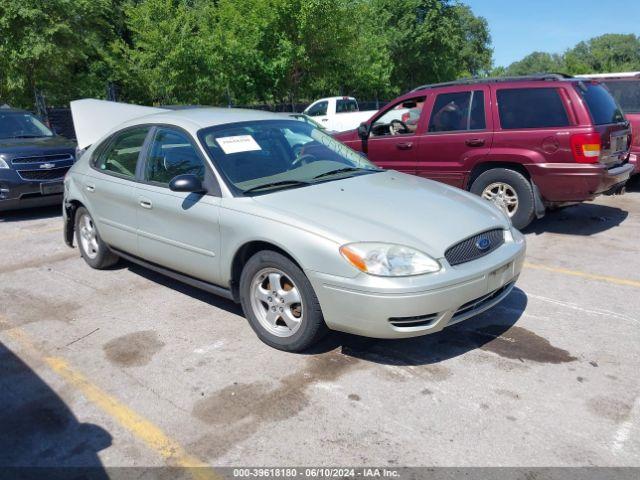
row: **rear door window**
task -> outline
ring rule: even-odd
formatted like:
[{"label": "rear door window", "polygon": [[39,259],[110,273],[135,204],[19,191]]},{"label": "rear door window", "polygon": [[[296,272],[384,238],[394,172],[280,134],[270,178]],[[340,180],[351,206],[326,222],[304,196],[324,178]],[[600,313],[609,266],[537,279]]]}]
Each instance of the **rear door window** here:
[{"label": "rear door window", "polygon": [[578,85],[578,90],[584,99],[593,121],[597,125],[601,125],[621,122],[625,121],[623,113],[610,93],[603,85],[596,83],[590,83],[580,82]]},{"label": "rear door window", "polygon": [[604,82],[617,102],[626,113],[640,113],[640,80],[625,80],[623,81],[608,81]]},{"label": "rear door window", "polygon": [[96,161],[95,167],[99,170],[109,173],[129,178],[135,178],[137,163],[150,127],[144,127],[140,128],[134,128],[118,134],[112,142],[103,151],[99,156]]},{"label": "rear door window", "polygon": [[519,88],[517,89],[502,89],[497,91],[498,110],[502,129],[519,129],[561,127],[570,125],[567,113],[557,88]]},{"label": "rear door window", "polygon": [[445,93],[437,96],[431,115],[429,123],[429,132],[445,132],[475,130],[481,130],[486,128],[485,112],[484,107],[484,91],[472,91],[466,92]]}]

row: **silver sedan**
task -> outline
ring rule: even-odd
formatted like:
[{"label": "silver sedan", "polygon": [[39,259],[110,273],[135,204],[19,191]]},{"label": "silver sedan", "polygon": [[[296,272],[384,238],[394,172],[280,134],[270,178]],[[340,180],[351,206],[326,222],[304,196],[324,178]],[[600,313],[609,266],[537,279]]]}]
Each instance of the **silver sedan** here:
[{"label": "silver sedan", "polygon": [[421,178],[379,168],[312,125],[266,112],[210,108],[169,111],[90,100],[72,102],[79,147],[86,150],[64,179],[65,241],[72,247],[75,239],[83,258],[92,268],[105,269],[123,257],[192,285],[239,302],[253,329],[265,343],[282,350],[301,351],[317,341],[330,329],[379,338],[399,338],[434,333],[494,306],[509,294],[521,270],[525,252],[524,238],[497,208],[472,194]]}]

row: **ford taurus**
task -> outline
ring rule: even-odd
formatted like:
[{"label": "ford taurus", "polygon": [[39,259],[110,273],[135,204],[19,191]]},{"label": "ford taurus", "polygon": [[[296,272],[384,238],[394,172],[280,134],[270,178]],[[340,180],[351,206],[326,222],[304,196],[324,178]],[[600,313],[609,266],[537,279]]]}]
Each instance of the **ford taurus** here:
[{"label": "ford taurus", "polygon": [[266,112],[208,108],[173,111],[82,99],[71,104],[80,148],[86,150],[64,179],[65,240],[70,247],[75,241],[84,260],[93,268],[104,269],[123,258],[240,303],[252,328],[265,343],[283,350],[300,351],[314,344],[330,329],[379,338],[402,338],[432,333],[469,318],[497,304],[509,294],[521,270],[526,244],[507,216],[490,203],[462,190],[410,175],[382,169],[312,125]]}]

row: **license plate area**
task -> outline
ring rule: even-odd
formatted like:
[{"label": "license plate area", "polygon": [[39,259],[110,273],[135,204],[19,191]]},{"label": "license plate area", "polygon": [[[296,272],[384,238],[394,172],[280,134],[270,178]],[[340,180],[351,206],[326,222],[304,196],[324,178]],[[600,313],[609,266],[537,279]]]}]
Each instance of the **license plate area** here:
[{"label": "license plate area", "polygon": [[62,182],[52,182],[50,183],[44,183],[40,185],[41,195],[47,195],[58,194],[63,193],[64,187]]},{"label": "license plate area", "polygon": [[489,273],[487,277],[487,281],[488,291],[490,292],[499,288],[508,282],[513,276],[513,261],[504,265]]},{"label": "license plate area", "polygon": [[627,150],[627,135],[621,135],[623,136],[617,135],[619,136],[612,136],[610,141],[611,147],[611,153],[619,153]]}]

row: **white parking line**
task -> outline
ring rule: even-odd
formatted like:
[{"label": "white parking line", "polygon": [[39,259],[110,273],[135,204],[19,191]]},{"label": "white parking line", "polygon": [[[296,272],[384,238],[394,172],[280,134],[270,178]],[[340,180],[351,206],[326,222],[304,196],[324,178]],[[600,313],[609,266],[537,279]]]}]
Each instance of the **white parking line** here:
[{"label": "white parking line", "polygon": [[637,418],[640,413],[640,396],[636,398],[628,417],[618,428],[615,433],[613,443],[611,448],[614,453],[620,452],[629,438],[633,427],[636,423]]},{"label": "white parking line", "polygon": [[522,294],[529,298],[550,303],[569,309],[592,315],[601,316],[606,316],[632,322],[633,323],[640,324],[640,320],[632,317],[607,310],[601,309],[591,309],[585,308],[580,305],[551,298],[533,294],[527,292]]}]

